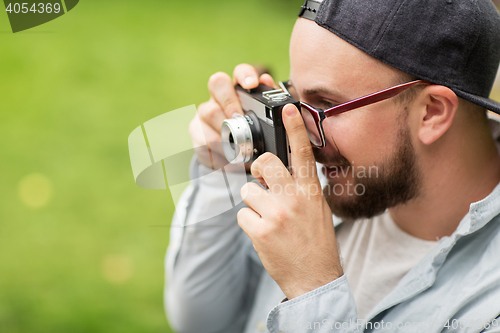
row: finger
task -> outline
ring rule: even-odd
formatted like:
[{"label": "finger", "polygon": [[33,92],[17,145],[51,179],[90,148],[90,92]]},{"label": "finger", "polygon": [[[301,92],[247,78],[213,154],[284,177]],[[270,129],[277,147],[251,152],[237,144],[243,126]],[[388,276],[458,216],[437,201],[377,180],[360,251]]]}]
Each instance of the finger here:
[{"label": "finger", "polygon": [[274,82],[273,78],[268,74],[267,73],[260,76],[259,81],[260,83],[274,88],[277,89],[279,88]]},{"label": "finger", "polygon": [[279,194],[283,193],[287,185],[293,184],[293,179],[289,172],[278,157],[276,155],[269,153],[264,153],[253,162],[251,169],[252,176],[258,180],[263,179],[272,193]]},{"label": "finger", "polygon": [[292,168],[293,178],[300,183],[304,184],[305,183],[318,182],[317,172],[314,155],[304,122],[297,108],[292,104],[287,104],[283,109],[282,115],[284,124],[288,137],[290,145],[292,158]]},{"label": "finger", "polygon": [[231,118],[234,113],[243,114],[243,112],[239,101],[233,84],[231,79],[227,73],[219,72],[212,75],[209,80],[208,84],[208,88],[212,97],[218,105],[219,104],[226,118]]},{"label": "finger", "polygon": [[235,67],[233,74],[234,84],[240,84],[243,88],[248,89],[256,88],[258,86],[259,82],[258,78],[258,74],[254,67],[247,64],[240,64]]},{"label": "finger", "polygon": [[255,233],[255,231],[262,225],[263,221],[260,215],[250,208],[243,208],[238,211],[237,216],[238,224],[241,228],[248,236],[251,240]]},{"label": "finger", "polygon": [[269,200],[271,200],[271,194],[255,183],[250,182],[242,186],[240,193],[244,202],[252,209],[256,212],[261,216],[265,215],[266,212],[269,208]]},{"label": "finger", "polygon": [[202,124],[206,124],[214,130],[219,133],[220,138],[220,132],[222,125],[223,121],[227,118],[225,114],[220,105],[215,102],[213,98],[212,98],[207,102],[200,104],[198,108],[197,113]]},{"label": "finger", "polygon": [[[269,189],[269,187],[265,181],[264,178],[260,177],[261,178],[257,178],[253,177],[262,185],[262,187],[267,190]],[[250,166],[251,168],[251,165]],[[251,170],[250,171],[251,173]]]},{"label": "finger", "polygon": [[215,131],[211,126],[195,118],[190,124],[189,131],[198,159],[200,163],[215,170],[219,169],[220,167],[228,164],[228,162],[225,158],[222,151],[220,142],[221,141],[220,132]]}]

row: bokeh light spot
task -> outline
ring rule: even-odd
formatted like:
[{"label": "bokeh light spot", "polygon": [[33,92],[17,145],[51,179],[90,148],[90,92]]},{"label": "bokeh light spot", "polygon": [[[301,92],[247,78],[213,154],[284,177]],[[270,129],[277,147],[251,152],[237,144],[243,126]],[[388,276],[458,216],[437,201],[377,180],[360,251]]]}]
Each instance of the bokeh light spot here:
[{"label": "bokeh light spot", "polygon": [[101,265],[101,271],[104,278],[109,282],[116,284],[122,284],[128,281],[132,277],[133,273],[133,266],[131,261],[127,256],[112,254],[114,255],[108,255],[103,258]]},{"label": "bokeh light spot", "polygon": [[44,175],[39,173],[34,173],[23,177],[19,183],[18,188],[18,192],[20,200],[27,206],[31,208],[40,208],[46,206],[49,202],[52,196],[53,192],[51,181]]}]

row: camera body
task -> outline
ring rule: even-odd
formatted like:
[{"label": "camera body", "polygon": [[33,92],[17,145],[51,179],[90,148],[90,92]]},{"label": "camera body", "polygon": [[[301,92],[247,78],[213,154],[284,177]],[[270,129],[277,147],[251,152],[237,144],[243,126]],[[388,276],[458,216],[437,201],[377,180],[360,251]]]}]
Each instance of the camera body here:
[{"label": "camera body", "polygon": [[231,163],[247,163],[252,161],[265,152],[276,154],[287,168],[291,165],[291,152],[285,128],[282,119],[282,110],[285,105],[292,103],[300,110],[300,106],[299,102],[292,98],[286,89],[274,89],[264,85],[259,85],[256,89],[247,90],[238,85],[236,89],[244,114],[236,116],[231,119],[227,119],[223,122],[221,133],[224,153],[227,160]]}]

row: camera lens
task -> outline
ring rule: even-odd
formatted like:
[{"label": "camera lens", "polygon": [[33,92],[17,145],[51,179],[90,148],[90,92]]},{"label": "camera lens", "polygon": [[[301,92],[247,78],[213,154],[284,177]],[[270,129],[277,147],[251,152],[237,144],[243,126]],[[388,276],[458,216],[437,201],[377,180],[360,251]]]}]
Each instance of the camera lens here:
[{"label": "camera lens", "polygon": [[221,134],[223,146],[223,150],[226,158],[230,163],[248,163],[264,152],[264,142],[261,127],[257,116],[251,111],[247,111],[244,116],[239,114],[231,119],[224,120],[221,130]]}]

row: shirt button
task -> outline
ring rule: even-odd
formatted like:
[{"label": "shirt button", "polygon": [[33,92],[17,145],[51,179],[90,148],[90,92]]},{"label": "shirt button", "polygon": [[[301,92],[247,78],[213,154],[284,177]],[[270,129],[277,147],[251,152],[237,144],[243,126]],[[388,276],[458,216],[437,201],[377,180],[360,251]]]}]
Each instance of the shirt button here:
[{"label": "shirt button", "polygon": [[265,328],[265,326],[263,322],[258,322],[257,325],[257,330],[260,332],[264,332]]}]

